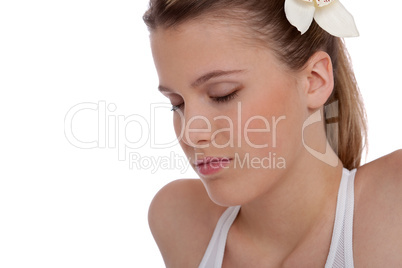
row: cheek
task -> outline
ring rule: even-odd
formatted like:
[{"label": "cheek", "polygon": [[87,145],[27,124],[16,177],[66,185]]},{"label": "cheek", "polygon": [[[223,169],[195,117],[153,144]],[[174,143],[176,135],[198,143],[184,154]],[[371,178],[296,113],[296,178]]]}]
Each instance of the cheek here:
[{"label": "cheek", "polygon": [[287,112],[281,96],[269,96],[269,94],[262,94],[257,97],[257,101],[248,102],[243,105],[241,129],[242,139],[247,143],[245,144],[253,148],[275,148],[282,132],[282,129],[287,119]]},{"label": "cheek", "polygon": [[178,141],[184,152],[187,156],[191,156],[189,154],[189,147],[184,141],[184,123],[182,119],[182,116],[180,116],[179,112],[174,112],[173,121],[174,130]]},{"label": "cheek", "polygon": [[268,148],[275,145],[273,139],[275,136],[275,128],[270,120],[270,116],[256,115],[245,115],[241,133],[245,146],[250,147],[255,149]]},{"label": "cheek", "polygon": [[261,94],[257,97],[255,97],[255,101],[248,105],[243,105],[243,110],[242,115],[243,119],[242,126],[242,137],[247,147],[252,149],[257,154],[265,154],[271,151],[280,152],[290,150],[301,141],[301,135],[303,116],[301,101],[296,88],[285,88],[279,85],[276,90]]},{"label": "cheek", "polygon": [[211,123],[212,127],[212,133],[211,138],[212,142],[212,146],[218,148],[216,149],[220,149],[231,148],[236,147],[237,141],[237,133],[239,132],[238,128],[238,121],[237,106],[233,105],[230,110],[224,111],[218,111],[215,113],[216,115]]},{"label": "cheek", "polygon": [[173,119],[173,124],[175,133],[177,138],[180,140],[183,135],[182,131],[183,132],[184,131],[183,127],[183,123],[182,116],[180,116],[179,112],[174,112]]}]

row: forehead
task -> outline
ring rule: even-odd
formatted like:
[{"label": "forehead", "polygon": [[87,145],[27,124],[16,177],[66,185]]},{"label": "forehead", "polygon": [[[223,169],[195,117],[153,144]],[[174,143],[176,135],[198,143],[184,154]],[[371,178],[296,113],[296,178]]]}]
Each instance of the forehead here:
[{"label": "forehead", "polygon": [[[226,41],[235,42],[237,45],[244,44],[248,36],[247,32],[247,27],[240,23],[236,23],[231,20],[220,20],[220,21],[207,17],[209,18],[198,18],[167,28],[159,27],[151,32],[150,36],[152,45],[159,43],[171,43],[176,40],[181,42],[187,40],[186,44],[193,41],[202,42],[206,41],[220,43],[222,44]],[[178,45],[178,41],[177,43],[174,45]]]},{"label": "forehead", "polygon": [[263,54],[270,57],[270,61],[276,61],[268,47],[259,45],[258,41],[250,37],[250,32],[243,23],[238,23],[231,21],[217,21],[213,19],[195,19],[167,29],[162,28],[158,28],[151,33],[151,46],[157,69],[162,69],[167,68],[171,69],[178,65],[191,69],[204,67],[208,69],[226,69],[229,67],[233,68],[237,64],[247,64],[252,60],[256,60],[256,54],[259,58]]}]

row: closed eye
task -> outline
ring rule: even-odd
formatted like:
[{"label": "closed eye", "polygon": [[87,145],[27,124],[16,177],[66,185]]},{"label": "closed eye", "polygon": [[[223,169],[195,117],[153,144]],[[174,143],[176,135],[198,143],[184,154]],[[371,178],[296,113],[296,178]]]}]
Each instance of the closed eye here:
[{"label": "closed eye", "polygon": [[[219,97],[209,97],[215,102],[220,103],[224,103],[229,101],[237,97],[238,96],[237,91],[238,93],[238,89],[227,95]],[[176,111],[183,108],[184,106],[184,102],[178,105],[172,105],[171,111]]]},{"label": "closed eye", "polygon": [[175,112],[176,111],[180,109],[184,106],[184,103],[177,105],[172,105],[171,111]]},{"label": "closed eye", "polygon": [[231,93],[225,96],[219,97],[211,97],[211,99],[212,99],[216,102],[220,103],[227,102],[237,97],[238,96],[237,91],[239,90],[236,90]]}]

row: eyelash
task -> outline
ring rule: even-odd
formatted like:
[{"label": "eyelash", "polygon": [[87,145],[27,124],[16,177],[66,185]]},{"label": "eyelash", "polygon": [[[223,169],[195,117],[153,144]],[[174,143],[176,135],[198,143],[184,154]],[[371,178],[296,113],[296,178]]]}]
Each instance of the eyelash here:
[{"label": "eyelash", "polygon": [[[237,91],[239,90],[235,90],[235,91],[225,96],[219,97],[211,97],[212,100],[218,103],[224,103],[229,101],[237,97],[238,96]],[[177,105],[173,105],[171,111],[173,111],[173,112],[179,109],[181,109],[184,104],[184,103]]]},{"label": "eyelash", "polygon": [[237,90],[236,90],[231,93],[225,96],[219,97],[215,97],[211,98],[216,102],[221,103],[227,102],[237,97]]},{"label": "eyelash", "polygon": [[171,111],[175,112],[176,111],[181,108],[183,104],[179,104],[181,105],[172,105]]}]

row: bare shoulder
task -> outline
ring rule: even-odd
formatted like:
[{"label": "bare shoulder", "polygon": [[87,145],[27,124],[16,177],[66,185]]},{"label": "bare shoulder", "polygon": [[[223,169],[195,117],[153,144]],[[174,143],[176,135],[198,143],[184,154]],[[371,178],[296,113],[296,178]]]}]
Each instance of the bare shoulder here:
[{"label": "bare shoulder", "polygon": [[377,196],[381,195],[383,200],[389,200],[391,201],[395,198],[401,198],[402,182],[402,150],[399,150],[380,158],[357,169],[356,177],[355,190],[357,200],[360,196],[360,194],[364,195],[371,194]]},{"label": "bare shoulder", "polygon": [[368,267],[402,267],[402,238],[402,198],[402,150],[399,150],[365,165],[359,168],[356,173],[355,192],[354,240],[354,255],[357,266]]},{"label": "bare shoulder", "polygon": [[193,179],[175,180],[168,184],[159,191],[154,198],[150,206],[148,217],[150,229],[165,261],[166,267],[197,267],[199,264],[208,245],[216,224],[221,214],[226,209],[217,205],[211,201],[201,181]]}]

